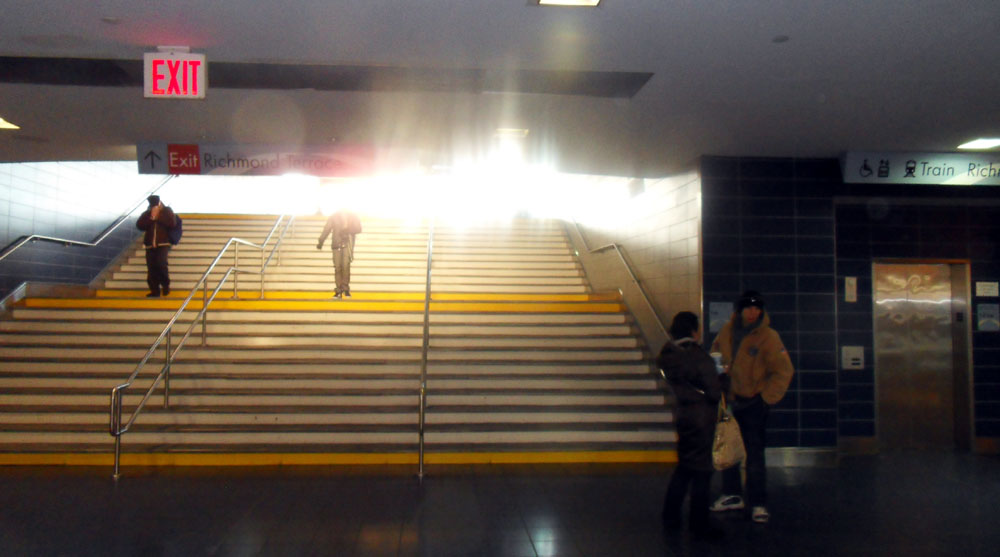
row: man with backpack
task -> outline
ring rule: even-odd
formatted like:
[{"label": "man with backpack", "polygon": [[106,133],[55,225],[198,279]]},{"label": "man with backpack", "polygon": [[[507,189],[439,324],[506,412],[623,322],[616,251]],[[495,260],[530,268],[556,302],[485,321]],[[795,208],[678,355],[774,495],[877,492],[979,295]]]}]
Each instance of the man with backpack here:
[{"label": "man with backpack", "polygon": [[147,271],[147,283],[150,291],[145,297],[157,297],[170,295],[170,281],[168,267],[168,255],[171,244],[171,229],[177,228],[179,219],[170,207],[164,205],[158,195],[150,195],[147,200],[150,205],[147,210],[141,214],[136,224],[138,229],[144,231],[143,243],[145,248]]},{"label": "man with backpack", "polygon": [[322,249],[324,242],[329,235],[331,239],[331,247],[333,251],[333,262],[335,269],[335,276],[336,286],[334,298],[340,299],[344,296],[351,297],[349,284],[350,280],[350,267],[353,257],[356,234],[361,233],[361,225],[359,217],[355,214],[346,210],[339,210],[330,216],[327,220],[317,245],[317,249]]}]

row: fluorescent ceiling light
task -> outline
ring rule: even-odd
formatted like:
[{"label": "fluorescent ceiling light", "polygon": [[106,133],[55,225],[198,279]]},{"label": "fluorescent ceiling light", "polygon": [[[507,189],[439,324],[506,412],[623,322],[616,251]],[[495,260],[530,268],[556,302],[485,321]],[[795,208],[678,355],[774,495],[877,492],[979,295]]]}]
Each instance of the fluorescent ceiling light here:
[{"label": "fluorescent ceiling light", "polygon": [[957,147],[960,149],[981,150],[994,148],[1000,146],[1000,138],[981,138],[963,144]]},{"label": "fluorescent ceiling light", "polygon": [[15,130],[20,129],[20,127],[5,120],[1,117],[0,118],[0,129],[11,129]]},{"label": "fluorescent ceiling light", "polygon": [[538,5],[543,6],[569,6],[592,7],[597,7],[601,0],[538,0]]},{"label": "fluorescent ceiling light", "polygon": [[502,138],[522,138],[527,136],[529,132],[529,129],[515,128],[498,128],[494,136]]}]

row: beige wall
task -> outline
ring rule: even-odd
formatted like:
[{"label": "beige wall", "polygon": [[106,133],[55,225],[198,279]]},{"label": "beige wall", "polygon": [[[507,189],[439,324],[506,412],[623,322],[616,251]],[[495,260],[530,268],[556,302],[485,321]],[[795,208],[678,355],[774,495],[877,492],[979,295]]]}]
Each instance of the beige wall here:
[{"label": "beige wall", "polygon": [[[614,243],[618,245],[634,271],[664,327],[668,327],[672,317],[677,311],[688,310],[700,314],[701,300],[701,264],[700,249],[701,181],[695,173],[680,176],[645,180],[645,191],[623,202],[609,206],[610,215],[591,224],[581,220],[580,228],[591,250]],[[656,352],[665,340],[662,330],[654,321],[646,303],[638,293],[614,249],[607,249],[591,255],[584,263],[594,290],[611,290],[621,288],[630,307],[643,329],[651,349]]]}]

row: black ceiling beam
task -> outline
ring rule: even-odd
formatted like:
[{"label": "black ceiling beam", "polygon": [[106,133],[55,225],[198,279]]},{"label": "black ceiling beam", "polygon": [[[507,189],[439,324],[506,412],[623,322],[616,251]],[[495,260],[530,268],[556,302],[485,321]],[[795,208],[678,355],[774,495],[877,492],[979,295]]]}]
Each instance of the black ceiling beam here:
[{"label": "black ceiling beam", "polygon": [[[210,88],[259,89],[310,89],[328,91],[412,91],[480,93],[487,92],[571,95],[612,98],[632,98],[653,75],[648,72],[570,71],[566,70],[509,70],[501,71],[470,69],[428,69],[369,66],[208,62],[208,82]],[[59,86],[142,87],[143,60],[21,57],[0,57],[0,82]]]}]

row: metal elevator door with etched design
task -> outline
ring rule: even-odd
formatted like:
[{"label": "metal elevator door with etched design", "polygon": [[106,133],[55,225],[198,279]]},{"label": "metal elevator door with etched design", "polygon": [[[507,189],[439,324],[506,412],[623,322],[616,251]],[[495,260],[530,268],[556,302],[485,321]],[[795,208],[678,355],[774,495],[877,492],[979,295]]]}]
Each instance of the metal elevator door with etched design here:
[{"label": "metal elevator door with etched design", "polygon": [[880,447],[885,449],[924,448],[950,449],[955,446],[952,316],[952,290],[951,267],[946,264],[873,264],[874,346],[878,409],[878,439]]}]

